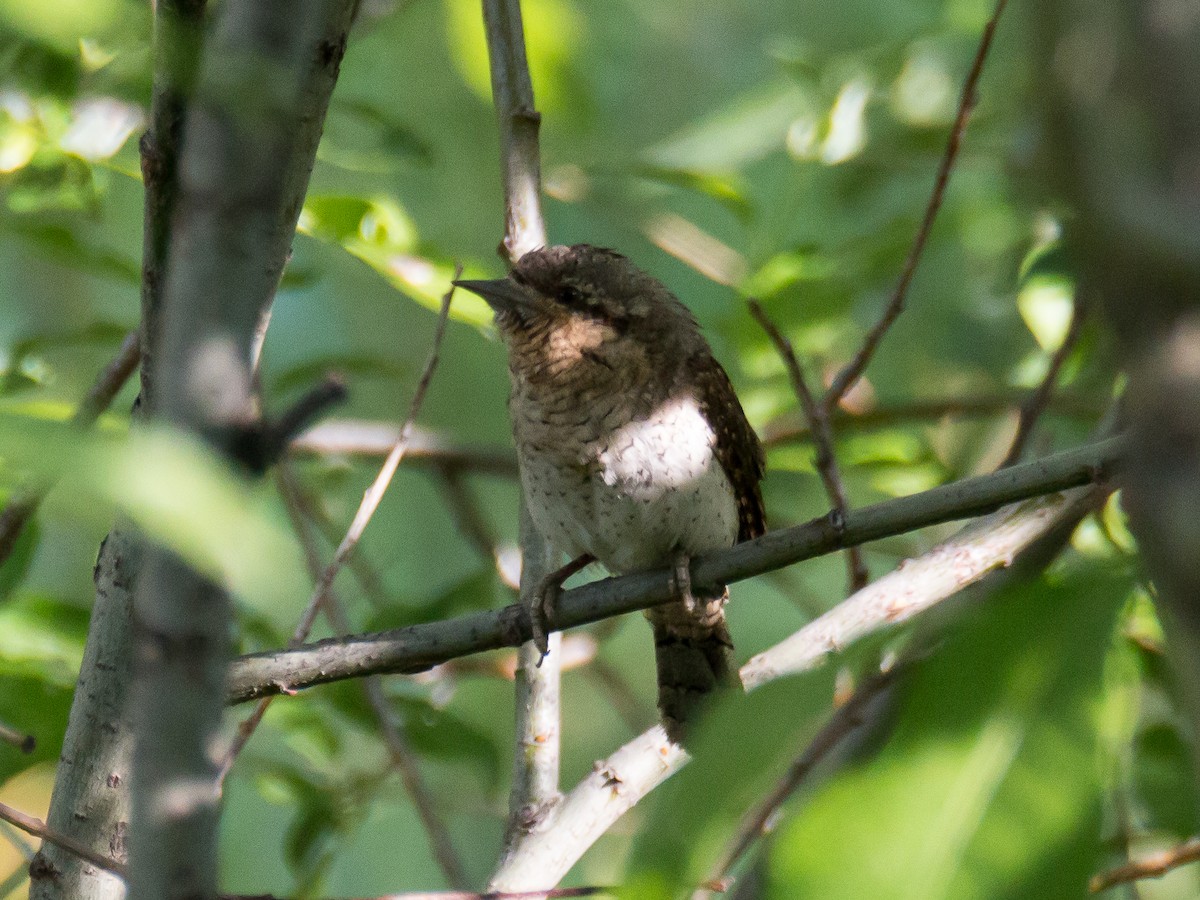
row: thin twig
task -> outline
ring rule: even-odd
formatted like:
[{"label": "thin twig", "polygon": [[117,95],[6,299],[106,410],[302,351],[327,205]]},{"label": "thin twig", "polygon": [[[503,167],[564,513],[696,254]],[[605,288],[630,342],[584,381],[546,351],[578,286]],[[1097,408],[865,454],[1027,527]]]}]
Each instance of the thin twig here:
[{"label": "thin twig", "polygon": [[1009,449],[999,467],[1004,468],[1017,462],[1021,457],[1037,423],[1053,396],[1061,370],[1074,349],[1081,335],[1086,317],[1086,306],[1077,298],[1075,302],[1067,331],[1060,345],[1051,357],[1046,373],[1038,386],[1021,405],[1017,429]]},{"label": "thin twig", "polygon": [[829,753],[864,724],[866,710],[896,679],[901,666],[894,666],[865,680],[849,699],[836,709],[823,727],[811,740],[800,757],[795,760],[775,788],[746,813],[730,845],[719,859],[705,885],[708,889],[724,892],[731,886],[730,872],[760,837],[767,833],[769,824],[778,811]]},{"label": "thin twig", "polygon": [[[336,524],[318,497],[303,484],[298,476],[291,480],[291,487],[305,519],[315,526],[329,546],[336,546],[344,533]],[[377,609],[385,609],[392,603],[381,576],[369,558],[355,554],[351,556],[347,565],[360,587],[366,600]],[[285,462],[285,469],[291,465],[290,460]]]},{"label": "thin twig", "polygon": [[964,84],[956,116],[935,179],[934,186],[921,223],[889,302],[880,319],[867,335],[855,356],[835,377],[822,402],[827,411],[833,409],[862,375],[883,338],[904,309],[908,291],[944,197],[950,176],[958,155],[965,128],[977,100],[977,86],[1001,15],[1008,0],[998,0],[991,17],[984,28],[975,57]]},{"label": "thin twig", "polygon": [[[815,399],[808,385],[791,342],[782,333],[756,300],[750,299],[747,304],[752,315],[770,339],[785,364],[793,390],[799,401],[805,417],[809,422],[816,450],[814,463],[835,511],[843,518],[849,507],[847,495],[834,451],[834,441],[827,408]],[[849,593],[854,593],[868,583],[869,576],[860,547],[851,547],[846,552]]]},{"label": "thin twig", "polygon": [[24,733],[0,721],[0,742],[7,743],[20,749],[22,753],[29,754],[36,748],[36,738],[31,734]]},{"label": "thin twig", "polygon": [[[693,560],[692,573],[694,584],[728,584],[851,546],[949,521],[978,517],[1015,502],[1092,483],[1106,483],[1122,457],[1125,440],[1112,437],[1087,446],[909,496],[850,511],[842,523],[822,517],[801,525],[772,531],[762,537]],[[253,654],[237,659],[230,668],[228,701],[235,703],[318,684],[375,673],[422,671],[460,656],[528,642],[533,634],[528,609],[519,603],[499,610],[481,611],[438,622],[415,625],[383,633],[317,643],[296,649]],[[672,600],[671,572],[660,570],[598,580],[563,592],[551,613],[550,626],[554,631],[588,624]]]},{"label": "thin twig", "polygon": [[48,828],[41,820],[21,812],[0,802],[0,819],[28,833],[57,846],[102,869],[122,878],[126,877],[126,867],[121,863],[107,856],[97,853],[74,839],[57,833]]},{"label": "thin twig", "polygon": [[[1006,413],[1027,401],[1028,393],[1014,393],[913,401],[854,412],[841,407],[831,410],[830,422],[840,433],[910,425],[918,422],[989,416]],[[812,429],[805,423],[798,423],[796,415],[784,414],[768,422],[759,432],[765,446],[770,447],[813,440]],[[1094,422],[1106,411],[1103,404],[1080,397],[1052,395],[1046,409],[1064,417]],[[378,449],[376,455],[382,455],[384,449]]]},{"label": "thin twig", "polygon": [[[394,768],[398,771],[426,831],[435,858],[449,884],[456,888],[465,888],[469,881],[465,868],[450,839],[449,831],[437,810],[435,801],[421,774],[416,756],[396,721],[383,689],[380,676],[370,676],[361,681],[362,690],[374,714]],[[316,541],[298,494],[295,473],[286,465],[279,469],[278,484],[294,528],[300,541],[311,576],[315,580],[320,577],[323,569]],[[338,595],[330,588],[322,608],[335,633],[345,636],[352,629]]]},{"label": "thin twig", "polygon": [[[400,426],[392,422],[334,419],[319,423],[294,440],[290,448],[293,453],[323,456],[386,456],[397,441]],[[440,468],[515,478],[518,472],[515,456],[510,448],[480,448],[453,444],[435,433],[414,426],[410,434],[408,451],[405,456],[405,463],[429,463]]]},{"label": "thin twig", "polygon": [[[600,886],[585,886],[583,887],[561,888],[545,890],[510,892],[437,891],[429,892],[407,892],[384,895],[372,898],[356,898],[356,900],[560,900],[560,898],[578,898],[616,895],[615,888]],[[285,900],[271,895],[249,895],[221,894],[219,900]]]},{"label": "thin twig", "polygon": [[[81,429],[90,427],[108,407],[137,368],[141,357],[138,334],[132,331],[124,339],[116,357],[104,368],[80,403],[72,417],[72,424]],[[0,564],[7,560],[15,547],[18,538],[36,511],[50,486],[44,483],[27,486],[18,490],[0,514]]]},{"label": "thin twig", "polygon": [[520,590],[511,566],[505,566],[505,552],[496,539],[484,514],[465,481],[463,470],[446,466],[436,466],[436,472],[451,515],[462,535],[481,557],[489,561],[503,584],[511,589]]},{"label": "thin twig", "polygon": [[[406,450],[408,434],[421,407],[438,360],[441,343],[445,333],[449,309],[455,288],[452,284],[443,298],[435,330],[430,354],[413,396],[408,415],[397,440],[373,482],[366,491],[354,518],[331,561],[322,571],[307,605],[293,633],[289,646],[298,647],[306,639],[329,592],[335,577],[354,551],[366,527],[378,506]],[[217,784],[223,784],[234,762],[259,725],[271,700],[269,696],[263,699],[254,711],[239,727],[219,771]],[[461,273],[456,269],[455,278]]]},{"label": "thin twig", "polygon": [[1099,893],[1113,886],[1142,879],[1161,877],[1179,866],[1200,860],[1200,837],[1194,837],[1179,845],[1150,855],[1096,875],[1089,881],[1089,890],[1093,893]]}]

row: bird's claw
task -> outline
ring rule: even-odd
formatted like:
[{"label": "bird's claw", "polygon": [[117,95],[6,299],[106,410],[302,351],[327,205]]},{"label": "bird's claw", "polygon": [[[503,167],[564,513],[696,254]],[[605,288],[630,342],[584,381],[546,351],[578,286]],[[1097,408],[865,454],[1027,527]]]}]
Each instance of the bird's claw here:
[{"label": "bird's claw", "polygon": [[540,655],[537,665],[539,668],[549,652],[550,615],[557,601],[561,588],[561,583],[552,576],[546,578],[538,587],[534,597],[530,612],[532,640]]},{"label": "bird's claw", "polygon": [[685,554],[681,553],[675,557],[671,583],[671,589],[672,595],[682,602],[686,610],[690,613],[694,612],[697,604],[692,589],[690,570],[691,558]]}]

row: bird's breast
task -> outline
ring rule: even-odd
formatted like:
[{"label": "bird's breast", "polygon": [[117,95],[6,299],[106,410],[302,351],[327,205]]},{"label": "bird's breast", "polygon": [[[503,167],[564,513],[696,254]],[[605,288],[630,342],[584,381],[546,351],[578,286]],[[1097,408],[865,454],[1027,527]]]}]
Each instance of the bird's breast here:
[{"label": "bird's breast", "polygon": [[589,402],[547,404],[514,395],[513,422],[527,504],[538,528],[560,550],[573,556],[590,552],[612,572],[627,572],[663,565],[679,552],[692,555],[733,545],[738,533],[737,506],[732,488],[714,452],[716,436],[693,397],[686,395],[668,398],[639,415],[619,397],[594,398]]}]

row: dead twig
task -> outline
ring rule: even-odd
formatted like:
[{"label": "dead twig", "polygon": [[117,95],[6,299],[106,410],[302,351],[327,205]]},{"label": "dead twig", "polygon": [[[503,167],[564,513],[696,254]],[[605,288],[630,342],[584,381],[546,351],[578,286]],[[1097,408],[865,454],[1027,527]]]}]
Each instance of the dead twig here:
[{"label": "dead twig", "polygon": [[[388,702],[379,676],[369,676],[361,681],[361,687],[377,721],[392,764],[399,774],[425,828],[434,856],[448,883],[457,888],[462,888],[469,883],[465,868],[450,839],[449,831],[437,810],[435,801],[421,774],[416,757],[398,723]],[[297,489],[297,481],[290,467],[280,469],[279,486],[294,528],[300,541],[311,576],[315,581],[320,577],[323,569],[311,524],[305,517]],[[350,624],[338,596],[331,589],[327,594],[322,609],[335,632],[343,636],[351,632]]]},{"label": "dead twig", "polygon": [[1127,883],[1146,878],[1159,878],[1182,865],[1200,860],[1200,837],[1194,837],[1180,845],[1149,855],[1096,875],[1089,881],[1089,890],[1093,893],[1099,893],[1119,884]]},{"label": "dead twig", "polygon": [[871,703],[894,683],[902,666],[897,665],[864,681],[851,697],[834,711],[826,723],[792,764],[775,788],[746,813],[730,845],[720,857],[704,887],[709,890],[724,892],[732,885],[731,871],[756,842],[768,831],[771,820],[823,759],[844,740],[860,728],[866,720],[866,712]]},{"label": "dead twig", "polygon": [[102,869],[122,878],[126,878],[126,867],[120,862],[97,852],[70,837],[54,832],[41,820],[23,813],[4,803],[0,803],[0,819],[25,832],[40,838],[44,841],[55,845]]},{"label": "dead twig", "polygon": [[1017,430],[1007,453],[998,468],[1004,468],[1019,461],[1038,421],[1052,398],[1062,369],[1078,342],[1086,317],[1086,307],[1077,297],[1072,313],[1068,329],[1060,345],[1051,357],[1046,373],[1038,386],[1020,406]]},{"label": "dead twig", "polygon": [[[443,298],[429,357],[414,392],[408,415],[397,440],[372,484],[367,489],[353,520],[329,564],[324,567],[304,612],[293,633],[289,646],[298,647],[306,639],[338,573],[353,553],[366,527],[377,508],[406,450],[409,432],[422,404],[439,357],[440,348],[445,332],[450,304],[455,290],[453,284]],[[217,784],[223,784],[234,762],[257,728],[273,697],[264,697],[249,717],[241,723],[219,771]],[[456,268],[455,279],[462,273]]]},{"label": "dead twig", "polygon": [[[849,508],[848,499],[834,452],[832,429],[830,425],[828,408],[814,398],[790,341],[786,338],[756,300],[750,299],[747,304],[752,315],[770,339],[785,364],[793,390],[809,423],[816,451],[814,463],[834,510],[843,520]],[[868,583],[869,576],[860,547],[850,547],[846,552],[849,587],[849,593],[854,593]]]},{"label": "dead twig", "polygon": [[933,225],[942,204],[951,173],[958,156],[963,134],[977,100],[976,89],[1000,18],[1008,0],[998,0],[991,17],[984,28],[974,60],[964,83],[956,116],[935,179],[934,187],[918,230],[890,299],[880,319],[865,337],[857,353],[838,373],[827,391],[822,402],[827,412],[835,407],[862,375],[883,338],[904,309],[909,288]]}]

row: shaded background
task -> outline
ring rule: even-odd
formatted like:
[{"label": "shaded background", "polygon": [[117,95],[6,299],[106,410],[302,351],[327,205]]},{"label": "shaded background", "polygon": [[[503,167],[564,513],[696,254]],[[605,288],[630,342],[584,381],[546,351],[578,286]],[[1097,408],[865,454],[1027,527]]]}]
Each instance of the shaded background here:
[{"label": "shaded background", "polygon": [[[585,2],[529,0],[522,6],[542,128],[547,223],[552,240],[614,246],[662,279],[696,312],[760,433],[769,439],[800,423],[782,363],[744,306],[755,295],[793,341],[812,373],[833,374],[886,303],[926,204],[963,80],[992,5],[981,2]],[[1134,851],[1191,835],[1197,825],[1187,736],[1181,733],[1154,612],[1116,503],[1083,524],[1050,572],[955,620],[945,641],[905,684],[878,735],[790,805],[760,870],[774,897],[1082,897],[1087,876]],[[327,370],[346,374],[352,393],[335,417],[399,421],[429,349],[437,303],[456,260],[470,276],[498,275],[502,197],[482,27],[474,0],[367,1],[345,59],[297,239],[265,345],[262,380],[268,409],[282,409]],[[142,201],[136,146],[149,96],[149,10],[137,2],[0,0],[0,491],[24,484],[47,448],[36,425],[65,418],[137,320]],[[1002,21],[961,156],[904,313],[847,406],[838,449],[853,504],[862,505],[995,468],[1012,438],[1021,393],[1037,385],[1070,320],[1076,277],[1059,244],[1072,212],[1038,175],[1046,153],[1033,21],[1020,3]],[[223,824],[223,881],[229,891],[364,896],[443,883],[359,692],[343,684],[277,702],[231,775]],[[86,471],[58,486],[0,576],[0,719],[39,737],[33,758],[0,744],[0,800],[43,813],[92,604],[91,566],[115,509]],[[633,811],[579,865],[569,883],[629,883],[646,896],[699,881],[748,804],[768,788],[829,711],[833,670],[772,687],[716,715],[699,761]],[[386,682],[472,874],[482,883],[499,849],[511,752],[511,686],[488,660],[452,665],[430,677]],[[348,572],[337,583],[360,631],[424,621],[511,601],[491,557],[466,537],[436,468],[405,464],[359,549],[381,584],[369,592]],[[649,628],[631,617],[596,629],[598,660],[564,676],[564,779],[569,786],[655,714]],[[461,293],[420,425],[447,442],[481,448],[508,447],[505,361],[481,300]],[[844,598],[844,562],[833,556],[736,586],[729,618],[743,660]],[[1087,328],[1033,444],[1038,454],[1082,442],[1106,409],[1117,383],[1111,340],[1094,324]],[[243,651],[283,646],[308,596],[296,549],[261,563],[274,589],[238,598]],[[765,492],[772,527],[804,521],[828,508],[805,442],[772,442]],[[340,533],[376,468],[369,459],[305,457],[301,474]],[[517,490],[505,477],[467,474],[461,484],[490,537],[502,550],[515,542]],[[928,547],[950,527],[871,544],[865,558],[876,576]],[[1200,880],[1187,869],[1139,888],[1142,897],[1194,897]],[[100,429],[119,436],[136,389],[128,385]],[[57,431],[52,456],[83,468],[91,457]],[[269,483],[256,495],[263,520],[288,528]],[[888,648],[878,640],[841,660],[850,673]],[[0,880],[21,865],[0,834]]]}]

